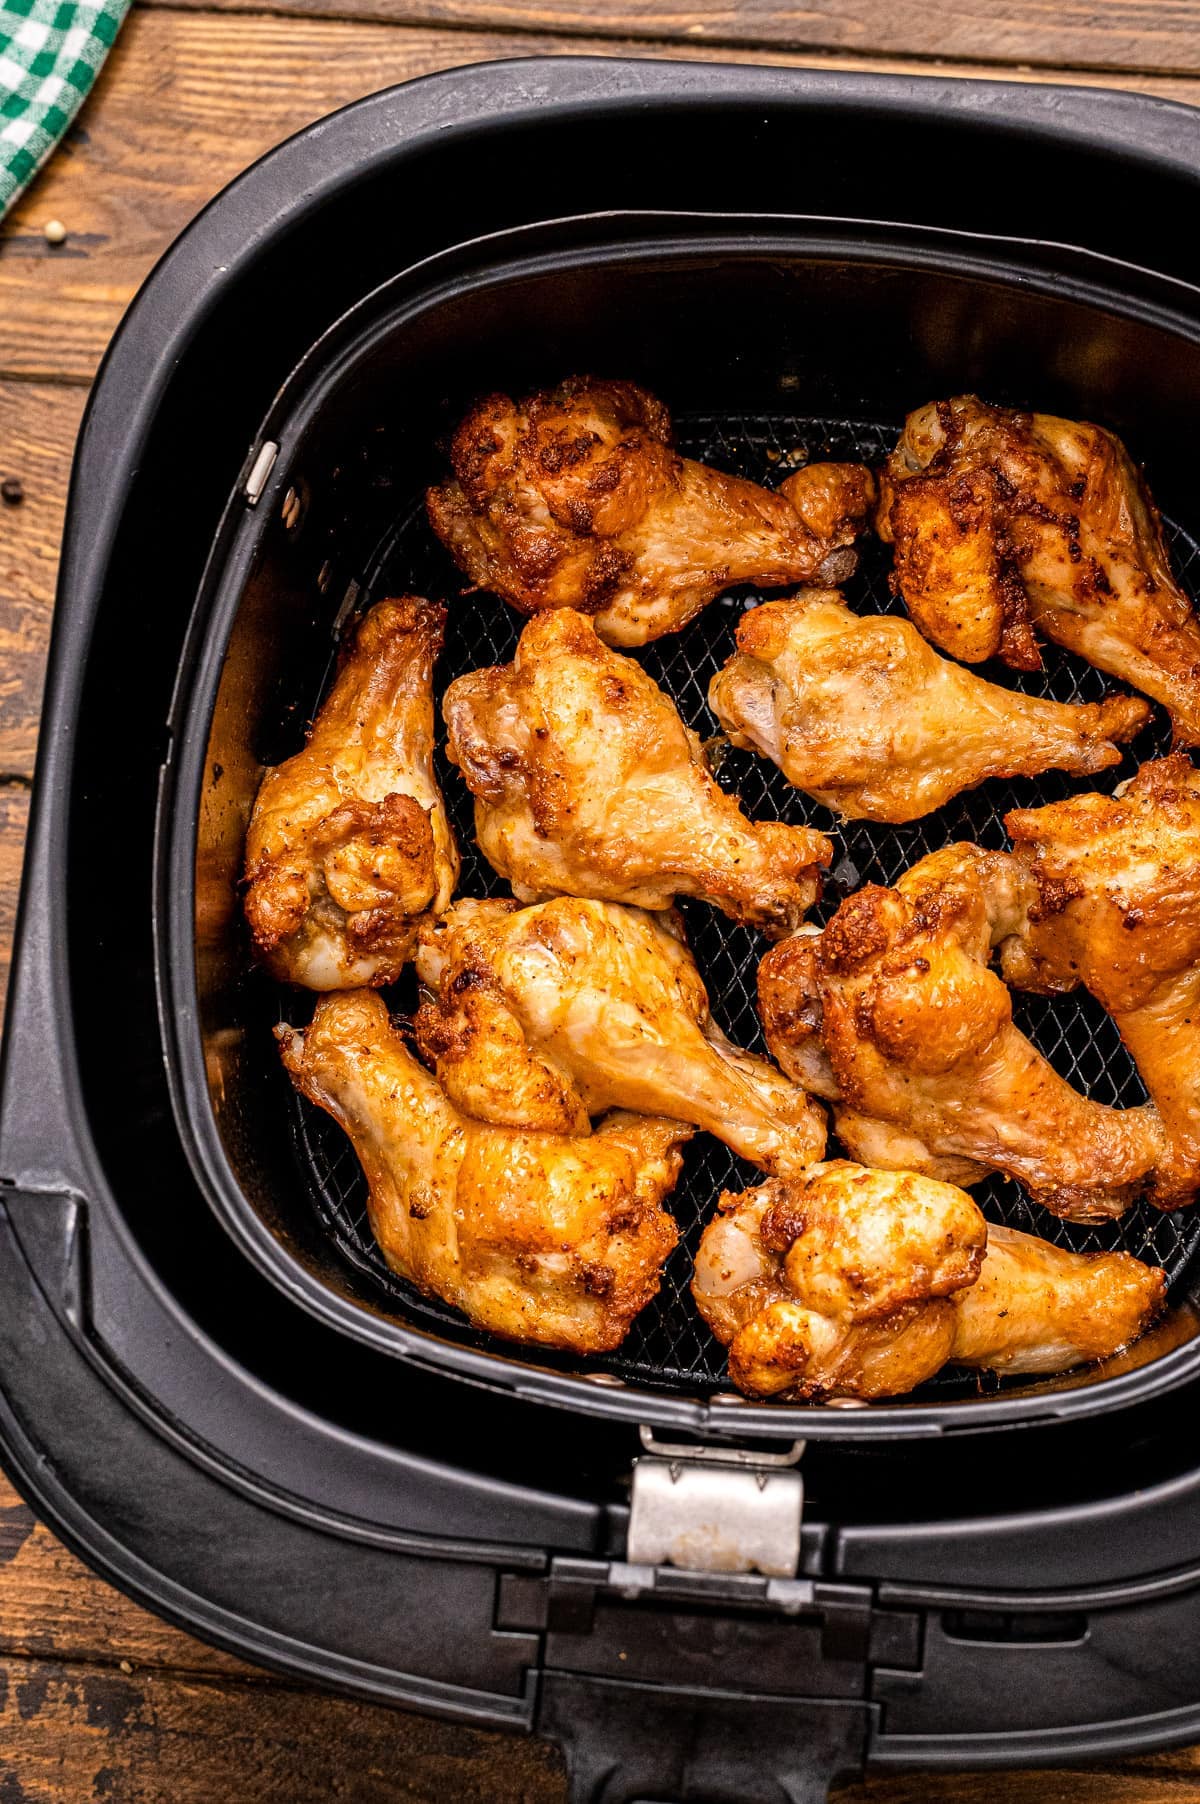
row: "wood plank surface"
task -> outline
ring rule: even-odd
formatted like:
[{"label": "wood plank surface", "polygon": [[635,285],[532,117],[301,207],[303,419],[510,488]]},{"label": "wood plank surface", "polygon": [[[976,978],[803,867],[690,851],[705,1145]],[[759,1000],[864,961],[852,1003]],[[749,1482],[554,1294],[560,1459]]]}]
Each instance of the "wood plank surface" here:
[{"label": "wood plank surface", "polygon": [[[492,58],[554,51],[662,54],[662,47],[591,39],[422,29],[318,19],[139,10],[130,17],[69,142],[0,229],[0,377],[88,382],[126,305],[164,248],[215,192],[267,148],[334,108],[384,86],[441,68]],[[1119,76],[1115,83],[1182,100],[1200,100],[1200,80]],[[738,58],[792,66],[895,68],[891,63],[740,52]],[[49,218],[61,219],[70,234],[64,246],[53,250],[41,234]],[[671,53],[701,60],[712,53],[689,42]],[[1100,80],[1078,72],[1059,79]]]},{"label": "wood plank surface", "polygon": [[60,1664],[75,1661],[139,1667],[151,1665],[169,1667],[183,1673],[224,1673],[249,1678],[264,1678],[257,1670],[171,1627],[92,1574],[43,1525],[0,1473],[0,1656]]},{"label": "wood plank surface", "polygon": [[1008,0],[947,0],[946,4],[901,5],[894,0],[684,0],[605,0],[601,7],[588,0],[267,0],[264,6],[241,0],[151,0],[152,4],[219,7],[235,12],[258,10],[313,17],[368,18],[397,23],[567,34],[638,37],[668,43],[837,52],[863,57],[913,57],[1118,71],[1200,73],[1200,0]]},{"label": "wood plank surface", "polygon": [[72,452],[86,398],[85,390],[77,387],[0,381],[0,481],[17,478],[24,493],[20,506],[0,502],[0,782],[32,775],[42,688]]},{"label": "wood plank surface", "polygon": [[129,1672],[96,1665],[0,1659],[0,1799],[5,1804],[83,1804],[97,1799],[119,1804],[357,1804],[564,1804],[565,1788],[558,1756],[545,1744],[407,1717],[385,1709],[288,1687],[154,1670]]}]

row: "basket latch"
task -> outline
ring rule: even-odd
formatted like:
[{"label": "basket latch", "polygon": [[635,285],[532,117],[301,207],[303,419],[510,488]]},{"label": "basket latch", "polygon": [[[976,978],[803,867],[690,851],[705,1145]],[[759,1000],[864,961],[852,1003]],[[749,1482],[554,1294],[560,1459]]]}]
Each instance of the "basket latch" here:
[{"label": "basket latch", "polygon": [[634,1566],[672,1566],[690,1571],[717,1573],[759,1573],[772,1578],[793,1578],[799,1569],[804,1496],[803,1480],[798,1467],[806,1443],[798,1441],[782,1453],[758,1452],[735,1447],[664,1444],[644,1425],[639,1431],[645,1454],[634,1461],[627,1559]]}]

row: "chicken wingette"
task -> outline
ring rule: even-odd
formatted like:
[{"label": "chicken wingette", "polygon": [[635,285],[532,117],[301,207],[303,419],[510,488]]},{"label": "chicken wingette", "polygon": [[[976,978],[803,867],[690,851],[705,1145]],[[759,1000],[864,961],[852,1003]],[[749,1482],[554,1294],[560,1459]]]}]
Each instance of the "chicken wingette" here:
[{"label": "chicken wingette", "polygon": [[525,614],[565,605],[592,615],[601,637],[613,645],[637,646],[681,627],[724,589],[742,582],[777,585],[813,579],[843,580],[854,564],[853,542],[863,529],[874,495],[873,477],[862,465],[816,464],[793,476],[782,495],[682,456],[673,448],[670,416],[661,402],[633,383],[583,377],[518,401],[497,393],[478,403],[458,426],[451,445],[452,479],[428,491],[427,506],[432,527],[476,587],[493,590]]},{"label": "chicken wingette", "polygon": [[705,763],[699,739],[686,728],[672,701],[633,659],[605,647],[589,619],[566,607],[536,616],[523,630],[512,665],[473,671],[450,685],[444,702],[449,758],[460,768],[475,799],[475,827],[481,849],[522,901],[563,893],[664,910],[679,895],[702,897],[735,919],[777,934],[795,928],[820,894],[821,869],[831,861],[832,843],[812,828],[749,820],[737,800],[720,789]]},{"label": "chicken wingette", "polygon": [[419,916],[448,905],[459,871],[457,851],[433,769],[434,719],[431,670],[443,636],[445,609],[411,596],[377,603],[362,619],[301,752],[265,773],[254,806],[246,840],[246,913],[256,950],[277,978],[322,991],[388,984],[396,979],[414,951]]},{"label": "chicken wingette", "polygon": [[732,1046],[711,1018],[706,990],[674,918],[603,902],[562,898],[522,909],[502,901],[460,901],[422,933],[417,973],[430,994],[416,1016],[417,1041],[455,1105],[468,1114],[492,1121],[586,1135],[591,1117],[611,1107],[665,1116],[705,1129],[765,1171],[799,1173],[822,1155],[826,1135],[821,1107],[764,1059]]},{"label": "chicken wingette", "polygon": [[434,1077],[413,1058],[378,994],[361,991],[322,998],[307,1030],[277,1029],[284,1063],[297,1089],[346,1129],[367,1177],[370,1226],[389,1267],[418,1288],[460,1309],[475,1326],[510,1339],[587,1354],[612,1350],[622,1342],[636,1313],[657,1293],[661,1267],[678,1240],[675,1222],[662,1206],[677,1178],[690,1129],[674,1121],[613,1112],[586,1139],[485,1125],[465,1118],[451,1105]]},{"label": "chicken wingette", "polygon": [[700,1313],[729,1352],[729,1376],[744,1394],[805,1402],[838,1396],[869,1400],[911,1391],[950,1363],[1016,1374],[1051,1374],[1109,1356],[1137,1338],[1163,1306],[1165,1275],[1124,1253],[1077,1254],[985,1220],[960,1188],[908,1171],[885,1172],[839,1161],[813,1167],[802,1181],[776,1179],[738,1195],[724,1194],[697,1251],[692,1288]]},{"label": "chicken wingette", "polygon": [[1034,629],[1166,706],[1179,744],[1200,744],[1200,621],[1170,569],[1159,516],[1138,471],[1119,440],[1099,426],[989,405],[970,395],[926,405],[909,415],[901,439],[881,475],[877,526],[895,548],[895,582],[916,624],[937,646],[970,663],[998,655],[1017,668],[1037,669],[1041,662]]}]

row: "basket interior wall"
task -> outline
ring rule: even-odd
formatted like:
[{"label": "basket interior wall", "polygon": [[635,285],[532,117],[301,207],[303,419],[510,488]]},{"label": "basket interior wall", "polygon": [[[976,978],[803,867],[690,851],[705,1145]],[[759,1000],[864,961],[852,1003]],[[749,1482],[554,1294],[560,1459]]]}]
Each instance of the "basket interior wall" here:
[{"label": "basket interior wall", "polygon": [[[295,1098],[275,1064],[272,1023],[305,1018],[310,999],[280,991],[252,969],[237,906],[240,842],[258,770],[293,752],[329,674],[338,628],[374,598],[408,589],[453,599],[461,583],[425,524],[420,495],[443,466],[437,443],[475,392],[520,387],[581,369],[640,378],[671,404],[684,450],[772,485],[799,459],[821,456],[878,458],[894,440],[905,411],[934,395],[976,388],[992,399],[1093,417],[1123,433],[1168,514],[1176,570],[1193,594],[1200,588],[1199,518],[1187,516],[1185,437],[1200,393],[1200,353],[1176,336],[1076,301],[942,273],[750,255],[654,259],[518,277],[452,299],[376,341],[331,389],[291,467],[305,510],[298,532],[264,519],[260,555],[234,625],[213,726],[198,844],[199,984],[213,1111],[244,1193],[291,1253],[343,1294],[437,1335],[488,1346],[453,1314],[388,1274],[366,1231],[363,1183],[350,1147],[330,1121]],[[754,816],[811,822],[832,833],[838,852],[823,919],[845,891],[867,881],[889,882],[927,851],[960,837],[1003,845],[1003,812],[1096,784],[1094,779],[993,782],[908,827],[838,826],[762,759],[730,752],[718,774]],[[721,1188],[739,1189],[755,1175],[716,1142],[698,1136],[672,1203],[685,1233],[654,1302],[616,1355],[586,1364],[624,1382],[701,1394],[725,1387],[722,1353],[697,1318],[686,1289],[697,1236]],[[1017,998],[1017,1019],[1059,1071],[1096,1100],[1123,1106],[1143,1100],[1142,1088],[1110,1022],[1086,997]],[[1200,1219],[1137,1207],[1115,1228],[1073,1229],[1029,1202],[1016,1186],[996,1179],[976,1193],[988,1216],[1078,1248],[1119,1245],[1168,1269],[1178,1297],[1187,1290]],[[722,598],[689,627],[638,654],[703,738],[716,730],[704,702],[709,677],[729,653],[738,613],[757,598],[747,590]],[[720,1023],[738,1044],[763,1046],[752,996],[762,940],[700,905],[685,907],[691,940]],[[520,622],[492,596],[454,598],[437,691],[464,670],[511,657]],[[1067,700],[1095,700],[1107,682],[1081,662],[1050,650],[1045,673],[1029,679],[989,668],[988,677]],[[440,774],[463,853],[463,894],[504,892],[475,847],[466,789],[443,759]],[[863,612],[892,608],[884,549],[870,541],[847,598]],[[1103,785],[1168,747],[1162,711]],[[928,1391],[940,1401],[977,1394],[979,1382],[944,1374]],[[404,984],[389,999],[401,1013],[413,1000]]]}]

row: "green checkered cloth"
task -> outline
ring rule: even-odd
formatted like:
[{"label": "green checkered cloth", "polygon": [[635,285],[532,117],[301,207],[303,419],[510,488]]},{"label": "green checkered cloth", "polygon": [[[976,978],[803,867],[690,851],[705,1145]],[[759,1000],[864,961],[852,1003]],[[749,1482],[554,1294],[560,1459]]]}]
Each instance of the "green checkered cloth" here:
[{"label": "green checkered cloth", "polygon": [[130,0],[0,0],[0,218],[32,179],[58,143],[90,89],[124,17]]}]

